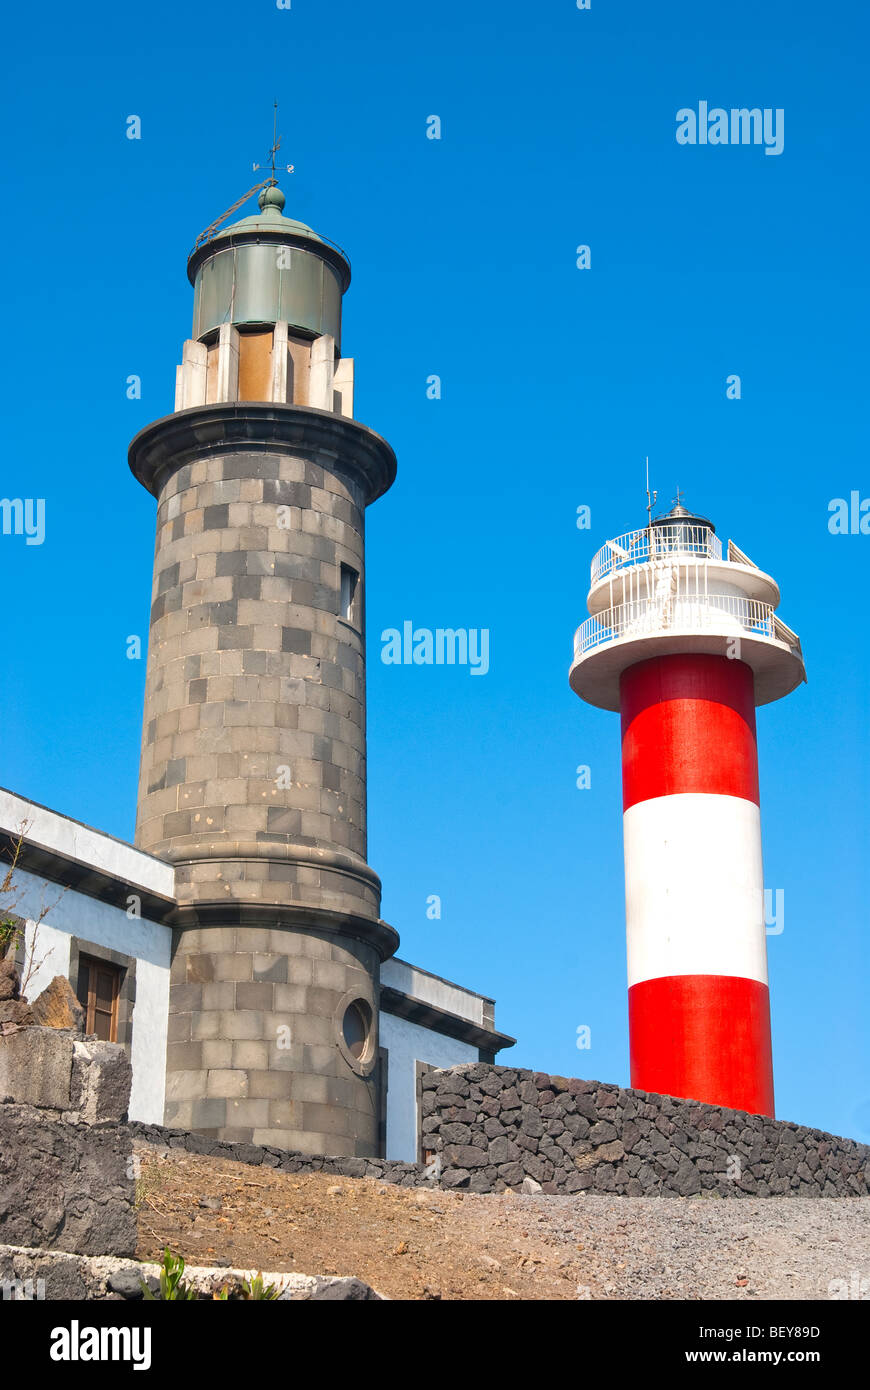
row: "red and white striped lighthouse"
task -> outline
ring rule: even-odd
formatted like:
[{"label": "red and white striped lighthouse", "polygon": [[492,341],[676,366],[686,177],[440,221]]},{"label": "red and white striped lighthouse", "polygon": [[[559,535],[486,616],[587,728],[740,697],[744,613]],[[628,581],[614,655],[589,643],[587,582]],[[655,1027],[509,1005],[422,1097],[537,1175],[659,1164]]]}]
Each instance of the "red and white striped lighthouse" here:
[{"label": "red and white striped lighthouse", "polygon": [[570,685],[584,701],[621,713],[631,1086],[772,1116],[774,1107],[755,719],[755,707],[786,695],[806,678],[799,638],[774,615],[780,596],[776,583],[729,541],[725,557],[712,523],[678,505],[668,514],[606,544],[593,559],[588,620],[577,630]]}]

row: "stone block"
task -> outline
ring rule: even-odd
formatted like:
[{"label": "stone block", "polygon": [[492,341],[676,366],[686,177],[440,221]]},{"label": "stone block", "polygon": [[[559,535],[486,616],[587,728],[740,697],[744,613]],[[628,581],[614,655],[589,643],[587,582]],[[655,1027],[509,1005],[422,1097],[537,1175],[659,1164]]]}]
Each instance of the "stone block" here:
[{"label": "stone block", "polygon": [[32,1012],[35,1022],[41,1026],[83,1032],[85,1017],[82,1007],[72,989],[68,979],[58,974],[31,1005]]},{"label": "stone block", "polygon": [[274,1005],[276,1012],[292,1014],[306,1012],[307,987],[303,985],[297,984],[275,985]]},{"label": "stone block", "polygon": [[197,1070],[216,1063],[206,1063],[203,1050],[207,1043],[186,1041],[179,1043],[168,1043],[166,1057],[167,1067],[170,1071]]},{"label": "stone block", "polygon": [[0,1037],[0,1097],[22,1104],[68,1111],[71,1106],[71,1085],[73,1061],[73,1040],[70,1035],[47,1028],[31,1026],[10,1035]]},{"label": "stone block", "polygon": [[444,1153],[444,1163],[454,1168],[467,1169],[487,1166],[491,1160],[486,1151],[468,1144],[455,1144],[446,1146]]},{"label": "stone block", "polygon": [[279,984],[287,983],[288,973],[288,963],[286,955],[280,955],[264,953],[254,953],[252,962],[253,980],[257,982],[267,982]]},{"label": "stone block", "polygon": [[284,1098],[275,1098],[269,1100],[269,1122],[272,1127],[277,1127],[295,1129],[300,1127],[302,1120],[302,1106],[297,1102]]},{"label": "stone block", "polygon": [[251,1099],[227,1100],[227,1123],[233,1126],[246,1128],[270,1128],[270,1110],[273,1103],[264,1099]]},{"label": "stone block", "polygon": [[118,1121],[126,1119],[132,1080],[132,1068],[127,1050],[119,1044],[101,1041],[76,1041],[74,1045],[73,1080],[79,1074],[84,1080],[79,1107],[83,1120],[93,1124],[111,1120]]},{"label": "stone block", "polygon": [[228,1070],[232,1068],[234,1043],[230,1040],[216,1039],[204,1041],[198,1045],[201,1050],[201,1067],[207,1069],[221,1069]]},{"label": "stone block", "polygon": [[244,1010],[254,1009],[266,1012],[272,1010],[275,985],[265,982],[238,982],[236,986],[235,1004],[237,1009]]},{"label": "stone block", "polygon": [[299,1073],[291,1077],[290,1088],[292,1097],[297,1100],[323,1104],[329,1104],[329,1094],[330,1078],[320,1075],[313,1075],[309,1073]]},{"label": "stone block", "polygon": [[215,959],[215,979],[219,981],[250,982],[252,978],[252,953],[237,951],[231,954],[219,954]]},{"label": "stone block", "polygon": [[231,1011],[235,1005],[235,983],[231,981],[221,981],[204,985],[202,991],[202,1010],[207,1011]]},{"label": "stone block", "polygon": [[210,1070],[207,1076],[206,1095],[211,1098],[240,1099],[248,1096],[248,1076],[246,1070]]},{"label": "stone block", "polygon": [[251,1099],[282,1100],[288,1099],[291,1094],[293,1077],[282,1071],[253,1070],[248,1073],[248,1094]]},{"label": "stone block", "polygon": [[135,1189],[129,1131],[122,1125],[60,1124],[44,1111],[30,1105],[0,1105],[0,1242],[12,1245],[58,1249],[89,1255],[134,1255],[137,1234],[134,1204]]},{"label": "stone block", "polygon": [[166,1102],[174,1102],[195,1101],[205,1094],[207,1072],[203,1070],[190,1071],[168,1072],[166,1080]]},{"label": "stone block", "polygon": [[243,1010],[238,1012],[223,1012],[208,1016],[204,1016],[204,1020],[210,1018],[214,1020],[215,1032],[210,1036],[235,1040],[264,1040],[264,1015],[261,1011]]},{"label": "stone block", "polygon": [[233,1067],[249,1071],[267,1071],[270,1063],[270,1046],[268,1042],[255,1040],[236,1040],[232,1044]]},{"label": "stone block", "polygon": [[224,1129],[227,1122],[227,1100],[223,1098],[205,1098],[201,1091],[198,1098],[192,1102],[190,1110],[190,1118],[188,1122],[191,1129],[210,1130]]}]

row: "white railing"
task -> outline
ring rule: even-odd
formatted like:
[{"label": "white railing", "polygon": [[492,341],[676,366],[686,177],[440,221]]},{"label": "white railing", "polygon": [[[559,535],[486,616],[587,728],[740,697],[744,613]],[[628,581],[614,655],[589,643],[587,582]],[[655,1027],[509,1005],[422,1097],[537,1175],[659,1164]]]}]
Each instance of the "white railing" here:
[{"label": "white railing", "polygon": [[662,599],[657,597],[643,598],[619,605],[585,621],[576,631],[574,642],[575,661],[596,648],[624,638],[703,631],[743,633],[782,641],[777,631],[778,623],[772,605],[761,601],[728,595],[683,593]]},{"label": "white railing", "polygon": [[792,649],[792,651],[802,658],[802,648],[800,639],[796,633],[777,617],[774,617],[774,635],[776,639]]},{"label": "white railing", "polygon": [[722,559],[722,543],[709,526],[683,523],[678,523],[632,531],[607,542],[596,554],[591,564],[591,579],[593,585],[615,570],[642,564],[658,556],[692,555],[699,558]]},{"label": "white railing", "polygon": [[741,564],[753,569],[757,568],[753,561],[741,550],[739,549],[733,541],[729,539],[727,549],[727,562]]}]

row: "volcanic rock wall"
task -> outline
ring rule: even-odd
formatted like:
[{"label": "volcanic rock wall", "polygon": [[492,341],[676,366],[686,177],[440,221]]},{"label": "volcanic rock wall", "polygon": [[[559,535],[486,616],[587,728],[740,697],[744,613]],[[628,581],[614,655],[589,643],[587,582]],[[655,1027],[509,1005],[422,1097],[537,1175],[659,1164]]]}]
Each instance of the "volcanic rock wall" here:
[{"label": "volcanic rock wall", "polygon": [[870,1191],[870,1147],[817,1130],[719,1107],[598,1083],[480,1063],[427,1072],[422,1079],[421,1121],[424,1156],[440,1158],[442,1185],[480,1192],[500,1191],[531,1178],[548,1193],[596,1192],[632,1196],[867,1196]]}]

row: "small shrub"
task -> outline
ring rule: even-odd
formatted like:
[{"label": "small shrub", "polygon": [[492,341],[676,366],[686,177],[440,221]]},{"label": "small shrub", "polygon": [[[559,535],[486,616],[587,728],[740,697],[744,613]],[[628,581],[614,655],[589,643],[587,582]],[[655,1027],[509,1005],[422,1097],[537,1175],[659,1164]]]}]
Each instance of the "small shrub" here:
[{"label": "small shrub", "polygon": [[145,1283],[141,1281],[144,1299],[151,1301],[191,1301],[197,1298],[195,1289],[182,1280],[185,1264],[183,1257],[174,1257],[168,1248],[165,1248],[160,1278],[160,1293],[155,1295]]},{"label": "small shrub", "polygon": [[279,1298],[280,1291],[278,1287],[272,1284],[264,1286],[262,1273],[258,1272],[251,1280],[244,1280],[242,1286],[242,1298],[249,1300],[258,1300],[273,1301]]}]

